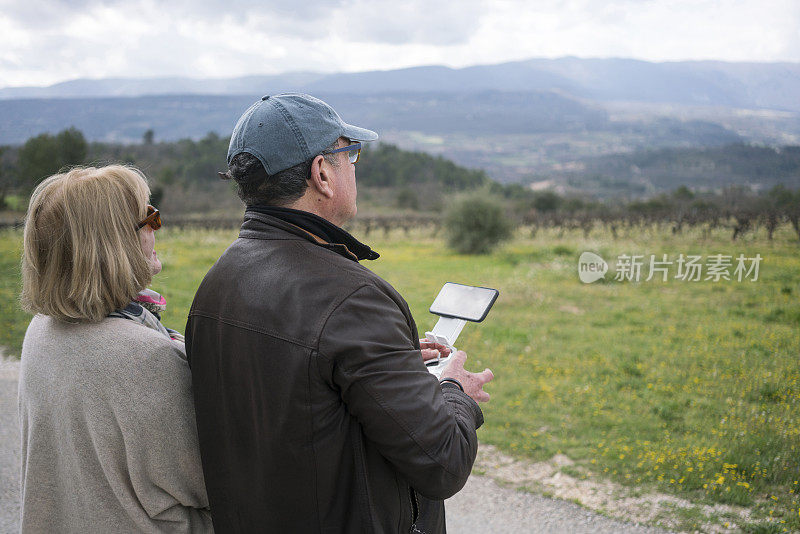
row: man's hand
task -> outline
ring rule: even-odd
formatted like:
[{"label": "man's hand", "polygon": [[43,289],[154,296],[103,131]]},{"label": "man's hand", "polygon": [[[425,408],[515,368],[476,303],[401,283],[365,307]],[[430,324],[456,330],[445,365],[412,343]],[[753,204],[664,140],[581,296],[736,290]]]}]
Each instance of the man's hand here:
[{"label": "man's hand", "polygon": [[463,387],[465,392],[477,402],[485,402],[490,399],[490,395],[482,389],[483,385],[491,381],[495,377],[489,368],[480,373],[472,373],[464,369],[464,364],[468,355],[463,351],[457,351],[453,356],[441,374],[441,378],[452,378],[458,381]]},{"label": "man's hand", "polygon": [[426,339],[420,339],[421,353],[424,361],[435,359],[438,357],[445,358],[450,354],[450,349],[441,344],[430,341]]}]

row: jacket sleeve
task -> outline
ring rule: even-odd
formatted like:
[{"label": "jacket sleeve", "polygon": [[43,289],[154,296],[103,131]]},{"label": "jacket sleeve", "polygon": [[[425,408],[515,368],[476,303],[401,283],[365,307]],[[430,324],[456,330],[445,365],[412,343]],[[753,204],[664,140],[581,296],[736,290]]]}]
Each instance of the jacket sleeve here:
[{"label": "jacket sleeve", "polygon": [[457,388],[441,388],[436,378],[426,370],[419,350],[415,349],[409,324],[395,301],[378,288],[368,285],[358,289],[343,301],[329,317],[320,335],[319,351],[321,356],[331,360],[333,385],[338,388],[349,411],[361,425],[365,435],[421,495],[433,499],[443,499],[452,496],[463,487],[471,471],[478,447],[476,430],[483,420],[481,411],[476,402]]}]

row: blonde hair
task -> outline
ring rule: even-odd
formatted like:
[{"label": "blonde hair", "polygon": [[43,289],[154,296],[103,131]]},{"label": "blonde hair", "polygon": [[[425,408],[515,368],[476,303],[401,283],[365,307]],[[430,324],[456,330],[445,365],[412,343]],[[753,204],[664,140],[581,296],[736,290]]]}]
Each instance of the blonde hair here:
[{"label": "blonde hair", "polygon": [[21,298],[23,308],[28,312],[45,314],[61,320],[73,322],[98,322],[114,310],[125,307],[135,295],[151,282],[152,273],[142,250],[137,230],[137,222],[145,218],[150,191],[144,176],[138,169],[120,165],[110,165],[104,167],[73,168],[67,172],[51,176],[40,183],[32,194],[25,221],[22,266],[23,288]]}]

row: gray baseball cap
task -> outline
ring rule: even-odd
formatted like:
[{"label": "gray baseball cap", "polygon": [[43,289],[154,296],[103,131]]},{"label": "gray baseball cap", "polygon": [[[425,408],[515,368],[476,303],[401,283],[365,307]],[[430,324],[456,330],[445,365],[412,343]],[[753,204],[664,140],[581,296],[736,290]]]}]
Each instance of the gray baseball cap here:
[{"label": "gray baseball cap", "polygon": [[271,175],[306,161],[319,154],[341,136],[356,141],[365,142],[378,140],[378,133],[345,123],[332,107],[321,100],[306,94],[298,93],[282,93],[274,96],[266,95],[251,106],[239,119],[232,134],[226,160],[230,164],[232,157],[242,152],[250,153],[261,161],[267,173]]}]

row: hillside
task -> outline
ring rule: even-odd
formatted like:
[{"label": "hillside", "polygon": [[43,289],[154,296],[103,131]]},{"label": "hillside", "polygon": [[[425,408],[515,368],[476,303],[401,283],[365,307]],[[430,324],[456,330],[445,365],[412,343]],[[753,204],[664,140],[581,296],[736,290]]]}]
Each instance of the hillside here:
[{"label": "hillside", "polygon": [[[86,142],[80,130],[70,129],[53,136],[41,135],[30,139],[21,147],[0,145],[0,209],[3,209],[5,194],[25,199],[38,181],[62,168],[77,164],[100,165],[111,162],[121,162],[138,166],[148,177],[156,204],[162,205],[172,213],[229,212],[240,209],[241,205],[233,192],[235,185],[219,179],[218,172],[226,170],[226,157],[229,140],[212,133],[197,141],[186,139],[174,142],[143,143],[131,144]],[[466,168],[446,159],[421,152],[408,152],[389,144],[379,143],[366,147],[358,164],[358,184],[365,204],[377,206],[382,210],[389,208],[425,209],[441,206],[444,194],[474,189],[487,184],[491,181],[483,171]]]},{"label": "hillside", "polygon": [[[359,187],[373,189],[363,197],[378,206],[424,209],[441,206],[445,194],[489,185],[502,195],[529,199],[532,192],[551,188],[558,192],[601,198],[643,198],[684,187],[697,191],[718,191],[731,186],[741,186],[759,193],[781,184],[792,189],[800,187],[800,146],[769,147],[738,143],[704,147],[642,148],[623,153],[577,157],[573,155],[566,163],[532,168],[521,184],[502,185],[497,175],[480,170],[469,157],[480,142],[465,140],[459,157],[452,159],[383,142],[367,145],[358,166]],[[22,146],[0,145],[0,195],[30,191],[38,179],[58,171],[63,165],[126,162],[141,167],[151,179],[156,193],[175,203],[175,211],[201,211],[214,206],[216,196],[232,185],[219,180],[216,172],[224,170],[229,138],[210,133],[197,141],[187,138],[173,142],[155,142],[149,135],[140,143],[87,142],[82,132],[73,128],[53,136],[45,134],[31,138]],[[495,154],[499,145],[486,144],[483,154]],[[229,207],[238,205],[233,197],[225,193]],[[705,135],[714,135],[712,127]]]},{"label": "hillside", "polygon": [[[350,94],[316,94],[335,107],[347,121],[366,125],[375,130],[416,131],[438,134],[460,133],[485,135],[540,132],[563,132],[608,129],[607,112],[553,92],[536,92],[514,93],[494,91],[474,94],[428,93],[413,94],[389,93],[367,97]],[[181,96],[148,96],[132,98],[52,99],[0,100],[0,144],[16,144],[42,132],[53,132],[74,125],[92,140],[116,142],[132,142],[140,140],[146,130],[153,129],[159,138],[168,141],[189,137],[196,139],[212,131],[224,136],[229,134],[239,116],[260,95],[232,96],[185,95]]]},{"label": "hillside", "polygon": [[564,190],[574,190],[611,198],[616,195],[647,196],[685,186],[694,190],[719,190],[732,186],[742,186],[755,191],[763,191],[780,184],[792,188],[800,187],[800,146],[788,146],[777,148],[739,144],[708,148],[675,148],[639,151],[629,154],[619,154],[587,158],[573,164],[566,170],[539,174],[538,178]]}]

